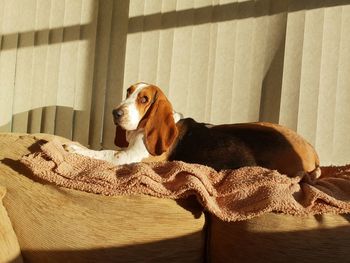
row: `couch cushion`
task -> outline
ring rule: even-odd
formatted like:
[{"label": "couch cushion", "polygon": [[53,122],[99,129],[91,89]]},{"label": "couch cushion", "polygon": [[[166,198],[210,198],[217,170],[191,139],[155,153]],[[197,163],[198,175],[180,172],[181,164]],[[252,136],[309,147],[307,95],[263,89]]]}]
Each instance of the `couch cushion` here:
[{"label": "couch cushion", "polygon": [[20,249],[16,235],[14,231],[6,210],[2,203],[2,200],[5,194],[6,190],[5,188],[0,186],[0,245],[0,262],[7,262],[18,263],[22,262],[22,259]]},{"label": "couch cushion", "polygon": [[224,222],[214,217],[210,217],[211,225],[209,234],[210,238],[209,245],[209,254],[210,262],[216,263],[221,262],[309,262],[311,263],[316,262],[320,263],[325,262],[348,262],[350,258],[350,215],[323,215],[303,217],[299,217],[288,215],[269,213],[249,220],[234,222]]},{"label": "couch cushion", "polygon": [[8,192],[4,201],[18,238],[21,248],[24,261],[39,262],[45,261],[54,262],[114,262],[120,258],[124,262],[141,262],[145,261],[156,262],[198,262],[203,259],[204,243],[204,216],[198,211],[198,207],[189,200],[184,201],[181,207],[175,200],[155,198],[147,196],[109,197],[62,188],[37,181],[17,160],[24,154],[35,150],[35,144],[40,138],[53,139],[48,135],[38,135],[0,134],[0,184],[5,186]]}]

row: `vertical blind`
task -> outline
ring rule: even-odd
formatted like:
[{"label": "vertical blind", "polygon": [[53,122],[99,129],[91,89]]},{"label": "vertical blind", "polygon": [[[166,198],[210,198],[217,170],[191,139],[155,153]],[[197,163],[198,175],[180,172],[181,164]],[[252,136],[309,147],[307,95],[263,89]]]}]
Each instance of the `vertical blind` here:
[{"label": "vertical blind", "polygon": [[0,60],[0,83],[1,117],[0,121],[1,131],[24,132],[34,133],[41,132],[52,133],[75,139],[86,143],[88,138],[93,74],[94,50],[96,35],[97,9],[96,2],[92,0],[59,1],[35,0],[0,0],[1,47]]},{"label": "vertical blind", "polygon": [[320,155],[322,164],[344,164],[350,161],[350,0],[285,0],[99,0],[0,0],[0,132],[52,133],[78,141],[95,149],[113,147],[114,127],[110,112],[123,98],[126,87],[138,81],[145,81],[159,85],[168,96],[175,109],[198,120],[216,124],[233,122],[268,121],[283,124],[299,132],[315,146]]}]

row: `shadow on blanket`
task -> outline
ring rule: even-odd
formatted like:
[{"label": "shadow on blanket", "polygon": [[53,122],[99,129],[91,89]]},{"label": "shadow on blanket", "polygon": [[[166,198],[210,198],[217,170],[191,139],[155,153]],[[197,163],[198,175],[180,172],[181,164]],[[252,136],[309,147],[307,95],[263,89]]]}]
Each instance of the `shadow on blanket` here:
[{"label": "shadow on blanket", "polygon": [[218,172],[206,166],[181,162],[136,163],[128,165],[114,166],[110,163],[66,152],[62,147],[62,143],[58,139],[47,142],[41,140],[31,147],[31,153],[25,156],[20,160],[25,166],[7,160],[3,161],[15,169],[26,169],[26,173],[40,182],[49,182],[60,186],[88,192],[106,195],[124,195],[143,194],[164,198],[179,199],[195,195],[206,210],[225,221],[233,221],[249,219],[272,211],[292,215],[312,215],[328,213],[345,214],[350,212],[350,166],[334,167],[322,167],[322,177],[312,183],[301,177],[290,178],[277,172],[260,167],[245,167],[234,170],[225,170]]}]

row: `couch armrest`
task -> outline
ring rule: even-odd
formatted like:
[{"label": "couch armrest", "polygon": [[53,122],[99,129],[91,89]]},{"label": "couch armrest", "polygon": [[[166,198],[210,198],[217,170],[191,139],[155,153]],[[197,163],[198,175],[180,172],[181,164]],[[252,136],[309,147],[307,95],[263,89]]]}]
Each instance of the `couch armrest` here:
[{"label": "couch armrest", "polygon": [[3,205],[2,200],[6,192],[6,189],[0,185],[0,262],[4,262],[19,263],[23,262],[19,245],[16,235],[14,231],[6,210]]}]

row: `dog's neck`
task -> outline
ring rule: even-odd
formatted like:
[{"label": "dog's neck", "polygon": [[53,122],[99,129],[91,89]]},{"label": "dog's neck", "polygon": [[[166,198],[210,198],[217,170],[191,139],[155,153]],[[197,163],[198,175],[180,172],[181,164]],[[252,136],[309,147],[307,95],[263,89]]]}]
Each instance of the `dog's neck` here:
[{"label": "dog's neck", "polygon": [[148,157],[149,157],[149,154],[147,150],[143,140],[144,136],[144,132],[142,128],[137,130],[130,131],[126,131],[126,136],[128,143],[129,141],[129,146],[125,149],[123,151],[128,159],[133,161],[130,162],[139,162]]},{"label": "dog's neck", "polygon": [[[124,150],[127,156],[127,158],[129,158],[133,160],[133,162],[137,162],[144,161],[149,162],[165,160],[167,155],[167,152],[159,156],[151,156],[148,151],[145,145],[144,140],[144,129],[136,129],[138,130],[126,131],[126,138],[129,144],[129,145],[126,150],[125,148]],[[174,111],[173,114],[174,120],[176,124],[183,116],[182,115],[182,114]]]}]

